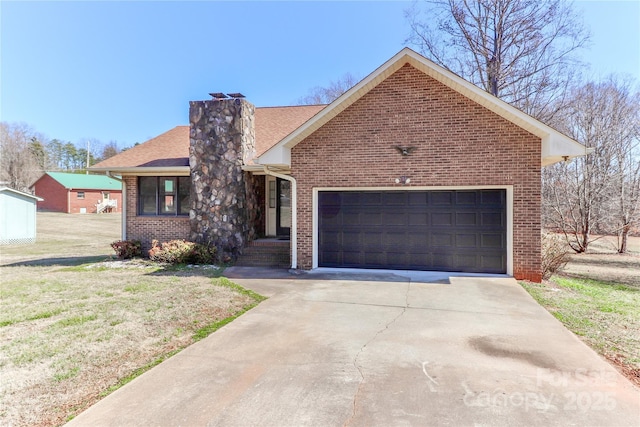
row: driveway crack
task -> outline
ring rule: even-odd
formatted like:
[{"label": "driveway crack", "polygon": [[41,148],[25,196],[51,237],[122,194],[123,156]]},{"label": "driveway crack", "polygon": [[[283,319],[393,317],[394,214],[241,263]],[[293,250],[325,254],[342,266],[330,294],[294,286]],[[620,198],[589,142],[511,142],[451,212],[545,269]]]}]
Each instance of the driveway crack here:
[{"label": "driveway crack", "polygon": [[351,416],[347,419],[343,425],[343,427],[349,426],[356,415],[357,411],[358,401],[361,389],[365,379],[362,367],[358,362],[358,360],[366,348],[368,346],[374,341],[394,323],[401,317],[402,317],[408,308],[408,303],[411,280],[409,279],[407,283],[405,294],[405,302],[404,306],[398,308],[402,308],[401,312],[387,323],[379,330],[374,335],[374,336],[363,345],[354,358],[353,363],[354,367],[357,369],[360,376],[360,381],[353,399],[353,408]]}]

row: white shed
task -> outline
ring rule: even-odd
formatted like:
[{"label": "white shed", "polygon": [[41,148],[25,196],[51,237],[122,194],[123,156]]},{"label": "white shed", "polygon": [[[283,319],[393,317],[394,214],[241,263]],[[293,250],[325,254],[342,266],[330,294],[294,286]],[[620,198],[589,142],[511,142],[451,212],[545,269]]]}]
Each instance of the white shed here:
[{"label": "white shed", "polygon": [[33,195],[15,190],[7,187],[0,187],[0,245],[18,244],[25,243],[35,243],[36,239],[36,219],[37,201],[42,201],[43,199]]}]

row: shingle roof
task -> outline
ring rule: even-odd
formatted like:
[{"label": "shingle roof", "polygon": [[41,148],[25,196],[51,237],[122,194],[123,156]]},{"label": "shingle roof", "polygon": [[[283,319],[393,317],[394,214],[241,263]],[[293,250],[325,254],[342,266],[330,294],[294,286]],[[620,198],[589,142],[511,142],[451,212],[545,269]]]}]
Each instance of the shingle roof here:
[{"label": "shingle roof", "polygon": [[103,175],[96,175],[78,174],[55,172],[47,172],[46,174],[68,189],[102,190],[121,190],[123,186],[121,182]]},{"label": "shingle roof", "polygon": [[323,109],[327,105],[307,105],[303,106],[271,107],[256,107],[255,118],[256,150],[257,157],[262,154],[292,132],[317,113]]},{"label": "shingle roof", "polygon": [[[160,135],[93,166],[92,169],[99,169],[103,170],[145,167],[182,167],[189,166],[189,126],[176,126],[176,127]],[[307,106],[266,107],[256,107],[255,115],[256,154],[260,155],[269,149],[325,107],[325,105],[309,105]]]}]

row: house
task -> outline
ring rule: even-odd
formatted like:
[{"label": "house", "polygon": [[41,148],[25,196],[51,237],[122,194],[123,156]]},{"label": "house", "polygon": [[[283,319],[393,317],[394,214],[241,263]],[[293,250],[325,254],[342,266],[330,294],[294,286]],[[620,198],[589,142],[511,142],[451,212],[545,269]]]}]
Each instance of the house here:
[{"label": "house", "polygon": [[45,199],[38,202],[38,210],[69,213],[91,213],[122,212],[122,183],[118,180],[102,175],[95,175],[54,172],[47,172],[42,176],[30,187],[34,193]]},{"label": "house", "polygon": [[405,48],[328,106],[257,108],[240,95],[211,94],[215,99],[190,102],[190,127],[181,126],[94,166],[92,170],[120,174],[124,182],[125,200],[123,238],[140,239],[147,248],[151,239],[183,238],[217,246],[222,257],[237,258],[249,241],[265,235],[290,238],[291,268],[309,269],[332,267],[433,270],[508,274],[520,279],[541,281],[541,167],[587,154],[585,147],[414,52]]},{"label": "house", "polygon": [[33,195],[19,191],[6,187],[0,187],[0,245],[36,243],[36,203],[43,200]]}]

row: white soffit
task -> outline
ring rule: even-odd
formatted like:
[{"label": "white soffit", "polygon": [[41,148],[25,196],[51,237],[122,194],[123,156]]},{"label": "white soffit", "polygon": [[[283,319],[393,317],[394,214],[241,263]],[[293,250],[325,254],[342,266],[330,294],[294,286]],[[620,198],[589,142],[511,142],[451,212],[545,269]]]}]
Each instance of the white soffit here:
[{"label": "white soffit", "polygon": [[590,150],[586,149],[583,145],[539,121],[424,57],[409,48],[404,48],[363,80],[342,95],[258,158],[258,163],[265,165],[290,166],[290,150],[299,143],[406,64],[408,64],[525,130],[542,139],[541,162],[543,166],[563,160],[565,155],[571,158],[587,154]]}]

